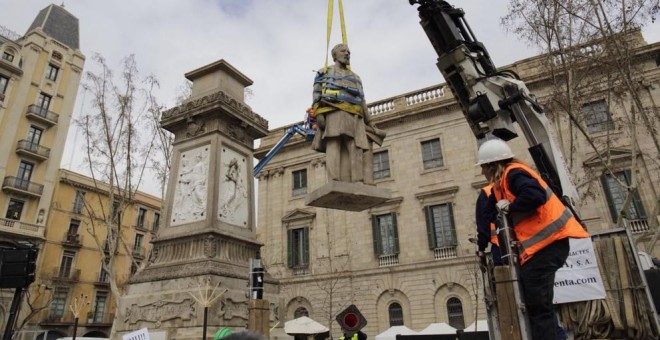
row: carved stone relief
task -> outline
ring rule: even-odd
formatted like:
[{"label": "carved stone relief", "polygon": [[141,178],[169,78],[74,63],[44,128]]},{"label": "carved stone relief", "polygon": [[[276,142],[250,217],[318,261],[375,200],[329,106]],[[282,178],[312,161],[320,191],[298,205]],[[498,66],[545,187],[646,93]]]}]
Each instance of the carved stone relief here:
[{"label": "carved stone relief", "polygon": [[190,150],[181,153],[179,163],[179,169],[177,173],[177,180],[175,187],[172,209],[171,225],[174,226],[206,219],[206,211],[209,163],[210,147],[207,145]]},{"label": "carved stone relief", "polygon": [[233,150],[226,147],[222,149],[220,158],[221,162],[219,176],[220,186],[219,184],[218,218],[220,221],[239,226],[247,226],[248,216],[248,183],[247,179],[248,173],[246,157]]},{"label": "carved stone relief", "polygon": [[218,314],[222,319],[226,320],[230,320],[234,318],[238,318],[248,320],[248,299],[243,299],[235,300],[232,298],[222,298],[220,302],[220,310]]},{"label": "carved stone relief", "polygon": [[212,235],[208,235],[204,240],[204,255],[208,258],[214,258],[217,252],[217,243],[216,239]]},{"label": "carved stone relief", "polygon": [[175,319],[189,320],[195,316],[195,301],[192,299],[185,299],[181,301],[159,301],[144,305],[133,304],[128,308],[126,308],[124,321],[128,324],[135,324],[142,321],[155,323],[156,328],[160,327],[162,322]]}]

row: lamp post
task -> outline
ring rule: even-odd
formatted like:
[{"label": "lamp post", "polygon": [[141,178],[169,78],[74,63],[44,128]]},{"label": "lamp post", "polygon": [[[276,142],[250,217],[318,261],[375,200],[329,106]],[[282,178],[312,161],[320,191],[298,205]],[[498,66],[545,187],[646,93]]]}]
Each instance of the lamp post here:
[{"label": "lamp post", "polygon": [[72,340],[76,339],[77,328],[78,324],[79,316],[83,309],[90,305],[90,303],[88,300],[88,296],[81,293],[80,300],[77,296],[74,300],[73,304],[70,304],[69,307],[72,312],[74,316],[74,324],[73,335]]},{"label": "lamp post", "polygon": [[229,289],[226,289],[219,293],[216,291],[220,284],[219,281],[211,290],[211,280],[207,278],[204,281],[205,285],[204,287],[200,284],[197,291],[193,295],[193,292],[187,292],[204,308],[203,325],[203,335],[202,339],[206,340],[207,328],[207,318],[208,308],[211,304],[225,293]]}]

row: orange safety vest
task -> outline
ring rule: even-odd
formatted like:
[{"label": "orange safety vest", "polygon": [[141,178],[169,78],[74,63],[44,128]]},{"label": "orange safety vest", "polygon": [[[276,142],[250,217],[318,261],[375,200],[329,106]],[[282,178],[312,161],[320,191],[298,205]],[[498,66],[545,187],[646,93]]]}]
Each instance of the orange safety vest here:
[{"label": "orange safety vest", "polygon": [[508,174],[511,170],[518,169],[523,170],[539,182],[542,188],[546,190],[547,198],[545,203],[532,212],[523,213],[511,212],[510,218],[517,240],[521,243],[520,260],[521,265],[528,261],[537,252],[555,241],[569,237],[576,238],[586,238],[590,236],[577,221],[570,211],[559,199],[543,179],[532,169],[522,163],[510,163],[506,168],[502,176],[499,191],[496,187],[494,194],[497,200],[506,199],[512,203],[516,198],[509,189],[507,179]]},{"label": "orange safety vest", "polygon": [[[490,226],[490,231],[491,233],[490,238],[490,242],[495,245],[499,247],[499,244],[496,225],[495,223],[491,223]],[[486,196],[486,198],[489,198],[492,192],[493,184],[494,183],[491,183],[486,186],[482,188],[482,189]]]}]

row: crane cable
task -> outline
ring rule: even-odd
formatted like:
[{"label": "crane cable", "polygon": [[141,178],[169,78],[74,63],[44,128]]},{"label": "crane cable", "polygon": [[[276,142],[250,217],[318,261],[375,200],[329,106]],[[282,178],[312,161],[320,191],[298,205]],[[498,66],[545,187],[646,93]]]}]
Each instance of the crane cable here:
[{"label": "crane cable", "polygon": [[[324,66],[324,70],[327,69],[328,63],[328,59],[330,42],[333,20],[334,4],[334,0],[328,0],[327,26],[326,41],[326,54]],[[347,35],[346,33],[344,16],[343,9],[343,4],[342,0],[338,0],[338,10],[340,18],[340,22],[342,38],[342,42],[344,45],[348,45]],[[350,69],[350,65],[347,65],[347,68]]]}]

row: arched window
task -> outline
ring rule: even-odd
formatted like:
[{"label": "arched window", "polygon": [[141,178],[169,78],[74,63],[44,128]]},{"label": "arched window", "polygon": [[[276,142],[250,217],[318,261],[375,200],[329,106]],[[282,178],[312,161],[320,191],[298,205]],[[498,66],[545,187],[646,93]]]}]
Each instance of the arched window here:
[{"label": "arched window", "polygon": [[449,325],[457,329],[461,330],[465,328],[463,312],[461,300],[455,297],[451,297],[447,302],[447,309],[448,321]]},{"label": "arched window", "polygon": [[294,314],[294,318],[298,318],[304,316],[309,317],[309,313],[307,309],[304,307],[299,307],[295,310]]},{"label": "arched window", "polygon": [[403,315],[403,311],[401,306],[400,304],[395,302],[395,303],[390,304],[389,308],[388,306],[389,318],[390,326],[399,326],[404,325]]}]

